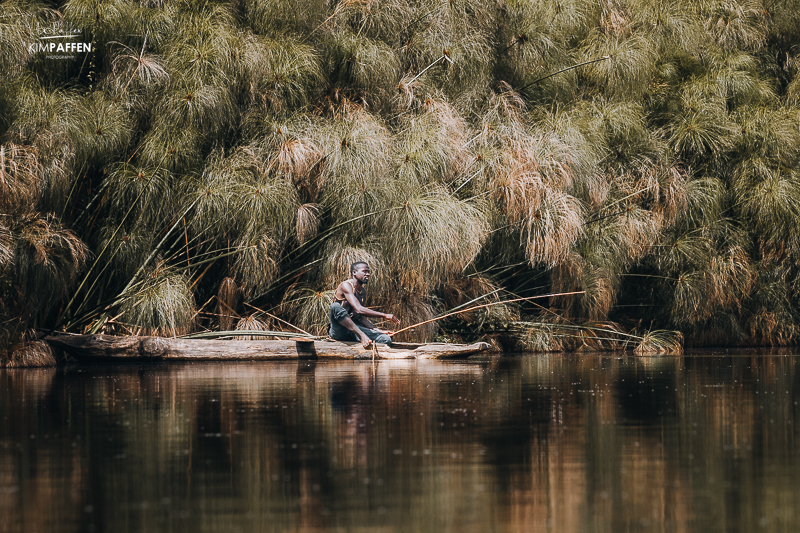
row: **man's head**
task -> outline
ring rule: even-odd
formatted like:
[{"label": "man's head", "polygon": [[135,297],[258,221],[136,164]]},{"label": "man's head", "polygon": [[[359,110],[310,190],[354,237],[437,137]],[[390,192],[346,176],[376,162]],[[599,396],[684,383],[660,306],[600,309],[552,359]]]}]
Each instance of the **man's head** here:
[{"label": "man's head", "polygon": [[365,284],[368,282],[370,274],[370,270],[369,266],[366,262],[360,261],[352,264],[350,268],[351,276],[360,283]]}]

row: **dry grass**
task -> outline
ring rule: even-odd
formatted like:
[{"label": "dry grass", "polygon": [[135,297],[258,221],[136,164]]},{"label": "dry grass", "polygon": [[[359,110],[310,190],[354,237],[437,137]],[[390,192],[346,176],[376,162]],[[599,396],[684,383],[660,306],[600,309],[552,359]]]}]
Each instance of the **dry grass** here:
[{"label": "dry grass", "polygon": [[217,313],[219,317],[221,331],[230,331],[236,318],[235,314],[241,299],[241,290],[233,279],[229,277],[224,277],[217,291]]},{"label": "dry grass", "polygon": [[518,346],[521,350],[540,353],[564,351],[564,345],[559,337],[555,334],[555,330],[552,325],[545,323],[531,325],[527,325],[518,337]]},{"label": "dry grass", "polygon": [[286,314],[290,322],[315,335],[328,335],[327,326],[329,322],[329,314],[335,291],[335,288],[316,290],[307,285],[294,284],[286,292],[280,307],[281,312]]},{"label": "dry grass", "polygon": [[384,234],[381,240],[385,250],[391,250],[393,255],[393,268],[399,271],[414,271],[421,272],[430,286],[436,286],[453,275],[458,274],[472,262],[479,252],[489,229],[483,209],[477,204],[458,200],[441,187],[408,191],[405,200],[389,213],[389,227],[394,228],[391,233]]},{"label": "dry grass", "polygon": [[305,190],[309,198],[313,201],[318,195],[320,184],[317,178],[319,173],[317,166],[323,154],[309,139],[290,138],[282,142],[270,162],[270,168],[274,168],[298,187]]},{"label": "dry grass", "polygon": [[634,353],[639,356],[656,355],[683,355],[684,335],[678,331],[653,330],[645,333],[642,338],[641,342],[634,348]]},{"label": "dry grass", "polygon": [[[397,329],[429,320],[436,316],[428,295],[415,290],[409,290],[402,283],[392,283],[388,290],[393,296],[379,309],[384,312],[393,314],[401,320],[401,325],[396,327],[389,323],[383,324],[373,321],[381,329]],[[430,342],[440,326],[433,322],[401,333],[392,338],[398,342]]]},{"label": "dry grass", "polygon": [[582,295],[558,296],[551,299],[551,306],[559,316],[569,319],[606,320],[609,312],[616,299],[616,285],[609,271],[601,267],[595,266],[579,254],[575,252],[570,252],[562,263],[555,266],[551,272],[552,292],[561,293],[583,291]]},{"label": "dry grass", "polygon": [[651,210],[663,216],[665,224],[669,225],[675,221],[679,214],[684,212],[687,208],[688,194],[687,188],[689,179],[687,170],[677,161],[663,171],[658,168],[649,167],[643,175],[640,185],[648,191],[655,202]]},{"label": "dry grass", "polygon": [[321,274],[326,283],[334,287],[351,276],[350,268],[353,263],[364,261],[369,265],[371,270],[370,288],[376,284],[380,284],[382,278],[385,274],[384,265],[380,256],[370,249],[348,246],[341,246],[334,242],[330,242],[324,253],[325,260],[321,269]]},{"label": "dry grass", "polygon": [[9,143],[0,145],[0,211],[7,214],[24,212],[33,208],[41,193],[43,177],[43,168],[38,156],[38,152],[34,147]]},{"label": "dry grass", "polygon": [[527,158],[525,151],[516,150],[522,142],[501,154],[502,168],[492,184],[495,190],[494,194],[496,199],[500,204],[505,215],[513,223],[519,223],[524,220],[530,208],[537,205],[548,190],[542,178],[537,160]]},{"label": "dry grass", "polygon": [[[236,331],[270,331],[272,330],[267,324],[263,322],[255,315],[249,315],[239,319],[236,325]],[[258,340],[274,338],[274,337],[243,335],[234,337],[235,340]],[[223,331],[229,331],[223,328],[222,328]]]},{"label": "dry grass", "polygon": [[602,0],[599,4],[601,7],[600,28],[608,35],[612,35],[618,37],[624,37],[630,34],[632,21],[630,14],[623,3],[613,0]]},{"label": "dry grass", "polygon": [[65,229],[52,215],[42,217],[37,213],[28,213],[13,222],[12,231],[15,236],[17,254],[15,259],[16,279],[24,288],[28,298],[43,297],[48,298],[63,297],[85,264],[90,254],[89,249],[72,230]]},{"label": "dry grass", "polygon": [[13,237],[8,227],[4,225],[4,221],[0,218],[0,272],[9,263],[13,260]]},{"label": "dry grass", "polygon": [[319,228],[319,209],[316,204],[308,203],[301,205],[298,209],[296,227],[296,236],[298,241],[301,245],[307,242],[316,236]]},{"label": "dry grass", "polygon": [[251,299],[256,297],[267,291],[279,272],[279,265],[277,261],[277,252],[275,242],[267,236],[255,237],[251,240],[241,240],[234,245],[238,249],[232,269],[235,278],[239,281],[243,294]]},{"label": "dry grass", "polygon": [[792,317],[787,313],[779,311],[777,312],[765,309],[760,312],[751,316],[746,325],[749,336],[746,343],[757,346],[765,345],[774,346],[786,346],[795,345],[798,333],[798,327],[791,321]]},{"label": "dry grass", "polygon": [[30,58],[31,54],[26,44],[33,24],[36,20],[35,13],[24,4],[16,2],[4,2],[0,7],[0,65],[5,75],[10,77],[18,72]]},{"label": "dry grass", "polygon": [[704,3],[701,13],[705,18],[704,27],[722,48],[728,49],[743,48],[756,51],[765,43],[768,12],[762,6],[760,2],[752,0],[729,1],[723,0]]},{"label": "dry grass", "polygon": [[571,247],[583,235],[583,209],[581,203],[573,197],[560,191],[549,191],[543,197],[539,205],[529,205],[523,231],[526,241],[526,253],[531,264],[542,263],[552,267],[560,263],[566,259]]},{"label": "dry grass", "polygon": [[196,314],[194,298],[187,279],[160,264],[145,281],[144,285],[132,294],[126,296],[120,307],[120,321],[130,325],[136,335],[177,336],[191,332],[194,326],[194,318]]},{"label": "dry grass", "polygon": [[629,264],[639,259],[647,253],[658,238],[663,227],[663,217],[658,213],[642,208],[635,204],[630,204],[624,207],[623,211],[619,216],[612,218],[604,230],[612,232],[617,243],[617,251],[620,256],[619,259]]},{"label": "dry grass", "polygon": [[125,92],[131,87],[138,88],[149,88],[153,86],[162,86],[168,82],[169,75],[163,65],[163,60],[156,55],[146,53],[147,39],[145,38],[142,48],[137,51],[121,43],[117,43],[122,50],[112,60],[111,77],[115,89]]},{"label": "dry grass", "polygon": [[7,357],[1,366],[8,368],[35,367],[52,367],[57,366],[57,354],[50,344],[44,341],[27,341],[12,346],[8,353]]},{"label": "dry grass", "polygon": [[[481,304],[500,301],[498,295],[500,288],[487,278],[479,276],[469,276],[448,280],[441,288],[444,303],[448,311],[481,298],[476,304]],[[475,321],[477,314],[482,311],[473,310],[455,315],[460,319],[469,322]],[[493,308],[488,308],[484,313],[490,312]],[[467,304],[467,308],[472,307]]]},{"label": "dry grass", "polygon": [[730,242],[727,246],[712,256],[708,266],[708,288],[707,293],[709,301],[726,307],[730,306],[739,307],[752,290],[756,280],[751,258],[741,246]]}]

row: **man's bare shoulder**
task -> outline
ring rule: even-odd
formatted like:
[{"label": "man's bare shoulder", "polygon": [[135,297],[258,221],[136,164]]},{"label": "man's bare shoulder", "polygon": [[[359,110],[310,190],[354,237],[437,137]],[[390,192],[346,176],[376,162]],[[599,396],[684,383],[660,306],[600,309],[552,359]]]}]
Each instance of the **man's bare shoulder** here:
[{"label": "man's bare shoulder", "polygon": [[337,291],[338,292],[340,291],[345,294],[352,293],[354,293],[354,290],[349,280],[345,280],[338,286]]},{"label": "man's bare shoulder", "polygon": [[357,293],[351,281],[352,280],[345,280],[338,286],[335,292],[335,297],[340,298],[344,298],[347,296],[353,296],[357,298],[361,295],[366,294],[363,288]]}]

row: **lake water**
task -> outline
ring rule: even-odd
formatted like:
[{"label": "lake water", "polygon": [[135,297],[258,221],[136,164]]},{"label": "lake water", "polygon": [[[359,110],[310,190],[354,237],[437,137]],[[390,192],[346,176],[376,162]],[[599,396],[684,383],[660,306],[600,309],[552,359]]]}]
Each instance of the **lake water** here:
[{"label": "lake water", "polygon": [[561,355],[492,357],[466,362],[417,361],[207,363],[69,367],[60,369],[0,370],[0,533],[11,532],[419,532],[634,532],[800,532],[800,365],[794,351],[661,357]]}]

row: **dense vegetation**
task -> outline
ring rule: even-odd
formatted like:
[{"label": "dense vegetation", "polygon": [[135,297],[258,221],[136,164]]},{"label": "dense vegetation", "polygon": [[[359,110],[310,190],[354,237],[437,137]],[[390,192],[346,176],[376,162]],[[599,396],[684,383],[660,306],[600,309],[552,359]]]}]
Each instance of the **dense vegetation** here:
[{"label": "dense vegetation", "polygon": [[[690,344],[789,344],[800,336],[800,166],[800,0],[713,0],[662,2],[655,0],[238,0],[229,2],[86,0],[43,2],[17,0],[0,3],[0,329],[4,345],[40,329],[171,334],[197,329],[282,328],[275,315],[316,334],[325,325],[331,293],[353,260],[368,260],[377,274],[370,284],[372,305],[414,323],[475,300],[479,304],[544,294],[583,291],[575,295],[497,305],[411,331],[407,339],[501,332],[533,349],[549,349],[621,331],[641,336],[658,329],[682,331]],[[94,49],[72,61],[54,60],[28,47],[38,28],[57,22],[80,30]]]}]

